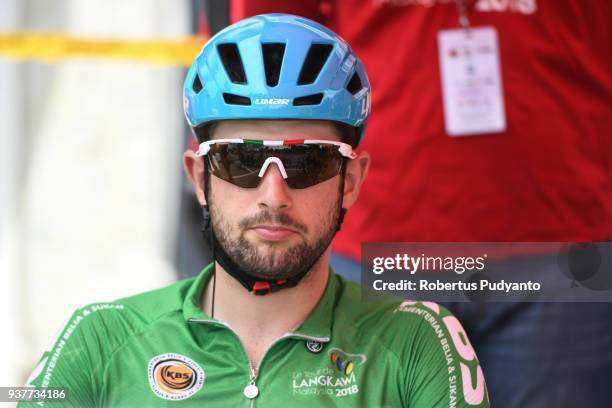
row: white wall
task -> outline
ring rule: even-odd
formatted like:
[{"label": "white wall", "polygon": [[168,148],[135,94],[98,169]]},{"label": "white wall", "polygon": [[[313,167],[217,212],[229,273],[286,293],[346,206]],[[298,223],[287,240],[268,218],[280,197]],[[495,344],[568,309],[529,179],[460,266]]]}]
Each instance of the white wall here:
[{"label": "white wall", "polygon": [[[22,102],[18,85],[21,81],[20,63],[0,60],[0,226],[0,322],[3,335],[0,338],[0,359],[4,367],[0,371],[0,386],[13,385],[15,372],[10,369],[18,366],[23,358],[23,349],[18,335],[19,327],[19,294],[17,290],[18,284],[18,262],[17,253],[20,239],[18,225],[15,215],[18,203],[16,199],[19,161],[22,151],[20,140],[16,135],[21,134],[21,108]],[[0,30],[6,31],[13,30],[19,26],[21,19],[21,4],[19,0],[0,0]]]}]

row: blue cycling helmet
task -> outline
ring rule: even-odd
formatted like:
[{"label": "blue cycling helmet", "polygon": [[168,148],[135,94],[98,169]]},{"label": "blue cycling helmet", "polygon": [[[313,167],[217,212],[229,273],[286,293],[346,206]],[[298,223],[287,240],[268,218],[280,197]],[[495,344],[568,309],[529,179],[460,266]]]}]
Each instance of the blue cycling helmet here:
[{"label": "blue cycling helmet", "polygon": [[224,29],[209,40],[193,63],[187,75],[184,86],[184,110],[188,122],[200,140],[199,130],[216,121],[236,119],[279,119],[326,120],[336,122],[355,129],[354,148],[362,141],[370,110],[370,85],[363,64],[343,39],[327,28],[309,19],[287,14],[264,14],[245,19]]}]

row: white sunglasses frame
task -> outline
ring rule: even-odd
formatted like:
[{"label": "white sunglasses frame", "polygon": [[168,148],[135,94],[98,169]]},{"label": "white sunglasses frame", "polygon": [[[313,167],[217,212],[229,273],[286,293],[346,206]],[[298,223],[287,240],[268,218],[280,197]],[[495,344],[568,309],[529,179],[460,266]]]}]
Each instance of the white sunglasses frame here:
[{"label": "white sunglasses frame", "polygon": [[[216,140],[206,141],[200,144],[195,156],[200,157],[206,156],[210,150],[210,146],[214,144],[227,144],[231,143],[250,144],[255,144],[269,146],[275,146],[303,144],[325,144],[338,146],[341,155],[349,159],[353,159],[357,157],[357,155],[349,144],[335,141],[310,139],[286,140],[261,140],[253,141],[253,139],[218,139]],[[265,174],[266,170],[271,163],[275,163],[279,169],[284,179],[289,178],[282,162],[278,157],[270,156],[263,163],[258,175],[261,179]]]}]

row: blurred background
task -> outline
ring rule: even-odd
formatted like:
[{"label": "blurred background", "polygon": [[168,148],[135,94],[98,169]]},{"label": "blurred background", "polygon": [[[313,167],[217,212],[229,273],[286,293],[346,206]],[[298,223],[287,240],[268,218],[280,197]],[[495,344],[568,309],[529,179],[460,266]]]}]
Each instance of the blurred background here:
[{"label": "blurred background", "polygon": [[0,339],[0,386],[23,384],[41,354],[75,308],[97,301],[108,301],[164,285],[184,275],[200,272],[206,253],[198,234],[200,221],[195,219],[194,232],[179,233],[182,206],[198,208],[182,174],[182,154],[191,137],[182,113],[182,85],[186,69],[209,36],[210,27],[217,30],[228,23],[228,2],[189,0],[0,0],[0,309],[3,335]]},{"label": "blurred background", "polygon": [[[609,241],[612,237],[612,5],[609,0],[308,0],[297,1],[223,0],[0,0],[0,314],[4,336],[0,336],[0,386],[22,385],[42,353],[75,308],[93,302],[111,300],[152,289],[198,273],[210,258],[200,234],[201,212],[182,172],[181,153],[193,143],[182,112],[182,84],[187,67],[209,37],[233,21],[264,12],[289,12],[318,20],[345,38],[364,61],[372,84],[373,112],[362,148],[372,154],[373,164],[359,200],[349,213],[334,243],[333,268],[345,276],[358,281],[360,242],[468,242]],[[606,406],[602,396],[612,375],[612,313],[610,305],[533,307],[524,305],[453,310],[465,325],[482,363],[494,406]],[[498,38],[504,120],[502,128],[454,137],[447,131],[438,58],[438,31],[458,28],[460,23],[495,28]],[[572,387],[581,377],[590,383],[581,395]],[[547,379],[552,394],[543,393],[539,379]],[[569,354],[573,359],[567,365],[555,365]]]}]

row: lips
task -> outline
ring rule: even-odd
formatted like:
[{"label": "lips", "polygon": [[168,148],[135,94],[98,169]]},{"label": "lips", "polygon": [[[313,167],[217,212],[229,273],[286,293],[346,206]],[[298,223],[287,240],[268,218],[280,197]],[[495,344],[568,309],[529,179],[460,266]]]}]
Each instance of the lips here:
[{"label": "lips", "polygon": [[258,225],[251,228],[260,238],[265,240],[272,241],[278,241],[286,239],[290,237],[294,234],[296,234],[296,231],[290,228],[282,226],[268,225]]}]

